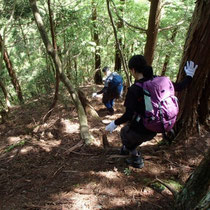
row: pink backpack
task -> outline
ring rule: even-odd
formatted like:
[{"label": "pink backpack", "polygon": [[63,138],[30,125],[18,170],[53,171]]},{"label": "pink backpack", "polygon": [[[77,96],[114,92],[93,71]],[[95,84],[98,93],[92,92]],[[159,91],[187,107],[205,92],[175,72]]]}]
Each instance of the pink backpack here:
[{"label": "pink backpack", "polygon": [[174,87],[171,81],[168,77],[162,76],[160,77],[154,77],[153,79],[146,81],[142,83],[134,83],[137,85],[143,88],[144,92],[145,110],[145,116],[139,116],[143,118],[143,120],[144,126],[149,130],[160,133],[167,132],[171,130],[175,124],[179,109],[178,104],[178,100],[176,96],[175,95]]}]

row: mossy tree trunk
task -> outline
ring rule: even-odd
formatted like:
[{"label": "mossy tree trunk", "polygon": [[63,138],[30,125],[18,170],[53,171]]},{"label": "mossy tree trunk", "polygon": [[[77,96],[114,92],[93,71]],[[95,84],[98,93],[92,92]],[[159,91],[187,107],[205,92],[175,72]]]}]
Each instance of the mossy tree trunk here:
[{"label": "mossy tree trunk", "polygon": [[57,71],[59,72],[61,81],[63,82],[71,96],[77,110],[78,114],[79,121],[80,127],[80,133],[82,140],[84,140],[87,144],[91,142],[91,135],[90,135],[88,126],[87,117],[85,113],[85,111],[79,99],[78,94],[74,87],[71,83],[69,79],[67,77],[63,72],[63,67],[57,52],[53,47],[49,40],[43,24],[42,18],[40,14],[36,4],[36,0],[29,0],[34,16],[36,23],[43,41],[49,55],[52,57],[56,70]]},{"label": "mossy tree trunk", "polygon": [[[207,153],[199,165],[188,179],[184,187],[177,196],[175,204],[175,209],[178,210],[183,210],[206,209],[210,208],[210,156],[210,148]],[[203,206],[208,208],[197,208],[199,206]]]}]

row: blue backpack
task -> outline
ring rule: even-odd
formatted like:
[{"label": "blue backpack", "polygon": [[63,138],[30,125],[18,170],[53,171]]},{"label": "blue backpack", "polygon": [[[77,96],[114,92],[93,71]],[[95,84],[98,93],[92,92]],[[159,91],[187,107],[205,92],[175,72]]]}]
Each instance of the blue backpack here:
[{"label": "blue backpack", "polygon": [[109,81],[108,80],[108,85],[109,89],[113,90],[114,92],[116,91],[118,96],[120,96],[122,94],[123,86],[123,80],[122,76],[117,73],[118,72],[115,72],[111,73],[108,79]]},{"label": "blue backpack", "polygon": [[116,87],[121,85],[122,87],[123,83],[123,79],[122,78],[118,73],[114,72],[111,74],[112,79],[110,80],[109,85],[111,87]]}]

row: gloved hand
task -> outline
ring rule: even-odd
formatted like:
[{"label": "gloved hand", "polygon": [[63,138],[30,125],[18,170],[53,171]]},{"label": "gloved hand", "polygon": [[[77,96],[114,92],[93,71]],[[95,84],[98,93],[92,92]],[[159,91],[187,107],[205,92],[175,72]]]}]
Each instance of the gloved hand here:
[{"label": "gloved hand", "polygon": [[93,98],[97,97],[97,93],[93,93],[92,95],[92,99]]},{"label": "gloved hand", "polygon": [[114,130],[115,128],[116,130],[117,126],[116,124],[115,126],[115,121],[113,121],[108,125],[106,126],[105,130],[110,132],[111,134]]},{"label": "gloved hand", "polygon": [[198,67],[198,65],[195,65],[193,61],[187,61],[187,63],[185,67],[184,68],[185,71],[187,76],[191,76],[193,78],[195,72]]}]

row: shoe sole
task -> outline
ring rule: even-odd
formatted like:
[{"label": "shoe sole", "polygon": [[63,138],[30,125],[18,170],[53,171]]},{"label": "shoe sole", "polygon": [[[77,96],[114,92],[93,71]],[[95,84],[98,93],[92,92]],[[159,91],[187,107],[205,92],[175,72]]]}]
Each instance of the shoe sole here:
[{"label": "shoe sole", "polygon": [[142,169],[144,166],[144,164],[139,165],[131,164],[131,166],[135,168]]},{"label": "shoe sole", "polygon": [[138,164],[131,163],[126,161],[128,160],[124,161],[127,162],[125,163],[135,168],[142,169],[144,167],[144,163]]}]

